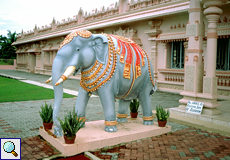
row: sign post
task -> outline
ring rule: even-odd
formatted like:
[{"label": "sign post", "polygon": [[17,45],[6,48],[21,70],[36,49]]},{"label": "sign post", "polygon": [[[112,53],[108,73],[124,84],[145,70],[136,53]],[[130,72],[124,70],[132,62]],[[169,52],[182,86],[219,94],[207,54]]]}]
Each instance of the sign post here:
[{"label": "sign post", "polygon": [[186,109],[186,113],[199,114],[203,113],[202,112],[203,107],[203,103],[202,102],[188,101]]}]

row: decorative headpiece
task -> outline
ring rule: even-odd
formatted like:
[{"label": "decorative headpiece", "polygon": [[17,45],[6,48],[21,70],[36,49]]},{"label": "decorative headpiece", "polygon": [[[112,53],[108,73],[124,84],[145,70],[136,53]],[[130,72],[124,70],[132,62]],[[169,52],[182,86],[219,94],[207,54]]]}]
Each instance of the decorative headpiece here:
[{"label": "decorative headpiece", "polygon": [[84,38],[88,38],[91,37],[92,33],[90,31],[86,30],[78,30],[76,31],[75,31],[66,36],[64,40],[61,44],[59,48],[59,50],[65,45],[69,43],[73,40],[73,38],[78,36],[78,35]]}]

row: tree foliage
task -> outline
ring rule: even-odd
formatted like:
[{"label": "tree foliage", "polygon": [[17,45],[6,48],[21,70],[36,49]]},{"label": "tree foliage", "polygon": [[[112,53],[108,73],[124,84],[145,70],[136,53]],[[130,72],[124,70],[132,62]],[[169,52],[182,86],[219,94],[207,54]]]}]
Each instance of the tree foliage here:
[{"label": "tree foliage", "polygon": [[0,59],[15,59],[16,57],[16,47],[11,45],[13,44],[12,43],[16,41],[17,37],[15,36],[17,35],[16,32],[12,33],[12,32],[8,30],[7,37],[2,35],[0,35]]}]

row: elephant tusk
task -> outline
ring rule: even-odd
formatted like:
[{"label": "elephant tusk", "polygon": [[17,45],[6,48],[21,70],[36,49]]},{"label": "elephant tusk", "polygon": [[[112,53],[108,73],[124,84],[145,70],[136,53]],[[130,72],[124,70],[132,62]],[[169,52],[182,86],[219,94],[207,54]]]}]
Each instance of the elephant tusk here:
[{"label": "elephant tusk", "polygon": [[76,69],[77,68],[73,66],[69,66],[65,71],[64,73],[56,83],[55,86],[59,85],[61,83],[67,79]]},{"label": "elephant tusk", "polygon": [[52,77],[51,77],[44,83],[48,83],[52,81]]}]

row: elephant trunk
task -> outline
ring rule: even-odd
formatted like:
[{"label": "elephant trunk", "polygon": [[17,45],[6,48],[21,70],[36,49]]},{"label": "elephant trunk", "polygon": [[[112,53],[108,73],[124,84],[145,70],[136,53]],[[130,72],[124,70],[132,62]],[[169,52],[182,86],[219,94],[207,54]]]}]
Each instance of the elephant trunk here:
[{"label": "elephant trunk", "polygon": [[62,133],[60,124],[57,118],[58,116],[59,118],[59,111],[62,103],[63,97],[63,83],[57,86],[55,86],[55,82],[57,82],[60,78],[64,70],[65,65],[61,58],[61,57],[56,56],[56,58],[54,60],[52,68],[52,81],[54,89],[54,99],[55,99],[54,103],[53,114],[53,118],[54,126],[57,126],[54,129],[54,134],[58,136],[62,136]]}]

